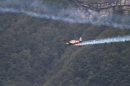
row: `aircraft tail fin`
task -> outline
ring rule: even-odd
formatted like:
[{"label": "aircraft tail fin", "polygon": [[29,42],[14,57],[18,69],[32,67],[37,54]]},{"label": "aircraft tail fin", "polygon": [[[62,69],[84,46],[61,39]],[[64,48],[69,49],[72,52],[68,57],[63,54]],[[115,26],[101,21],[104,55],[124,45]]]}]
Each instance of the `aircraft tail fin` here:
[{"label": "aircraft tail fin", "polygon": [[80,37],[79,40],[80,41],[82,42],[82,37]]}]

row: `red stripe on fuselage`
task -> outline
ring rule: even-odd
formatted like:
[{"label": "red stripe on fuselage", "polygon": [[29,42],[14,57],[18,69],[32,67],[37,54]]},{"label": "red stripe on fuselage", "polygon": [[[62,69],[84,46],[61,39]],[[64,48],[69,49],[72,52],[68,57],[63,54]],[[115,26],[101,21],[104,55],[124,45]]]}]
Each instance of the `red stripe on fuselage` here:
[{"label": "red stripe on fuselage", "polygon": [[78,44],[82,42],[76,42],[73,44]]}]

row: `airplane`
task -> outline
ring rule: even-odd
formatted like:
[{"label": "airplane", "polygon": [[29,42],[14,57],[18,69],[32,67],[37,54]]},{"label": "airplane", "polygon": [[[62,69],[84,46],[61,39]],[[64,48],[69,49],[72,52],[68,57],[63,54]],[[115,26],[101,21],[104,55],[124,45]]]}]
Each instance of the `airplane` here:
[{"label": "airplane", "polygon": [[82,43],[82,37],[80,37],[79,40],[74,40],[68,41],[64,39],[62,39],[62,41],[69,45],[76,45]]}]

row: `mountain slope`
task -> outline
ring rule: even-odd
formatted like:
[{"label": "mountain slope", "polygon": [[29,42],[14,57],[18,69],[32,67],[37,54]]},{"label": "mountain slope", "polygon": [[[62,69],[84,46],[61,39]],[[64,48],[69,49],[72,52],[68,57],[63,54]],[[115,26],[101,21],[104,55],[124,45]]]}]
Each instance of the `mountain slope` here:
[{"label": "mountain slope", "polygon": [[0,86],[108,86],[112,85],[117,86],[130,86],[130,59],[129,55],[130,47],[130,42],[118,43],[103,44],[95,45],[90,45],[78,47],[65,45],[60,39],[64,38],[68,40],[74,39],[78,39],[81,35],[83,38],[83,40],[87,40],[101,38],[111,37],[115,36],[126,35],[130,33],[130,29],[122,30],[122,29],[103,26],[99,26],[87,24],[66,23],[61,21],[57,21],[37,18],[28,16],[23,14],[5,13],[1,13],[0,16],[0,66],[1,73],[0,82]]}]

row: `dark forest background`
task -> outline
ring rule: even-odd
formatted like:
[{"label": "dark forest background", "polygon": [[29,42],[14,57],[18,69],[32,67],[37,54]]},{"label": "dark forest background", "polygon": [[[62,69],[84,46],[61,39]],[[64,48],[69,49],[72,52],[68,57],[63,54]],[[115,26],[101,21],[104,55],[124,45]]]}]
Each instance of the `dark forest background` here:
[{"label": "dark forest background", "polygon": [[[83,24],[69,23],[61,21],[57,21],[46,19],[42,19],[29,16],[24,14],[6,13],[0,13],[0,86],[130,86],[130,42],[126,41],[127,42],[104,44],[90,45],[78,47],[76,46],[69,46],[62,42],[62,38],[69,40],[74,39],[79,39],[80,36],[82,36],[83,40],[91,40],[95,39],[126,35],[130,34],[130,29],[123,29],[104,26],[100,26],[88,24]],[[56,1],[48,0],[43,0],[43,2],[56,4],[61,5],[71,5],[71,2],[64,0],[54,0]]]}]

